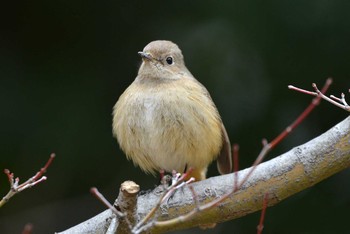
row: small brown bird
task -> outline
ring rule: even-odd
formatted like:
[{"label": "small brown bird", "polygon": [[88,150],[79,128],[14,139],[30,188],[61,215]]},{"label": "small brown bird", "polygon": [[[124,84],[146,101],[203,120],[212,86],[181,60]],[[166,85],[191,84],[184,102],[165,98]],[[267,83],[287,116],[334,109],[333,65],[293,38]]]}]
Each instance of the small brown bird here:
[{"label": "small brown bird", "polygon": [[129,158],[144,171],[153,174],[161,170],[183,172],[189,168],[193,168],[192,176],[197,180],[205,179],[208,165],[218,157],[218,169],[221,174],[231,173],[232,168],[230,143],[226,131],[216,107],[205,87],[195,79],[186,67],[182,53],[178,46],[172,42],[159,40],[149,43],[140,54],[143,61],[140,67],[136,78],[120,97],[114,107],[113,114],[113,134],[117,139],[121,148]]}]

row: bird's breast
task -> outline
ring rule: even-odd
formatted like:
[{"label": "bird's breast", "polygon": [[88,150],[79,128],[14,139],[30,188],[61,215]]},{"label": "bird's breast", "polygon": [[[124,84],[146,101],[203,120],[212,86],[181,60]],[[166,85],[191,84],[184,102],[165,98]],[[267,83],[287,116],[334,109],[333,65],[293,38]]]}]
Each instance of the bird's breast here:
[{"label": "bird's breast", "polygon": [[173,86],[160,87],[144,89],[129,93],[127,89],[127,93],[122,95],[115,108],[113,128],[119,142],[122,148],[128,156],[137,164],[146,171],[162,169],[170,171],[174,169],[180,171],[184,169],[186,165],[201,168],[205,167],[215,158],[219,151],[222,143],[221,128],[221,121],[216,109],[210,98],[204,94],[200,88],[193,87]]}]

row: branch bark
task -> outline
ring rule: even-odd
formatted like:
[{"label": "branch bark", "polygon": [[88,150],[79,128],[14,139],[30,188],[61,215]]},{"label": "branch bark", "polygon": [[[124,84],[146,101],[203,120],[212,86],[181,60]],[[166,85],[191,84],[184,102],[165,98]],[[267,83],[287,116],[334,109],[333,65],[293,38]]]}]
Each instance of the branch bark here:
[{"label": "branch bark", "polygon": [[[178,217],[187,213],[196,208],[191,191],[186,187],[181,191],[177,191],[173,197],[165,204],[161,206],[157,216],[157,220],[161,225],[156,225],[151,229],[153,233],[159,233],[198,226],[209,223],[217,223],[238,218],[262,209],[263,200],[266,193],[269,194],[268,206],[272,206],[294,194],[312,186],[317,183],[349,167],[350,165],[350,116],[325,133],[308,142],[293,149],[273,159],[258,165],[254,172],[237,192],[232,195],[217,206],[203,212],[199,212],[194,218],[188,221],[175,225],[170,222],[160,222]],[[201,204],[206,203],[231,191],[235,183],[235,179],[241,180],[252,169],[248,168],[238,172],[237,177],[232,174],[214,177],[192,184],[198,199]],[[84,222],[62,232],[60,234],[81,233],[106,233],[111,221],[115,217],[109,209],[100,214]],[[137,216],[140,218],[144,217],[157,203],[161,195],[160,187],[151,192],[138,197],[137,206]]]}]

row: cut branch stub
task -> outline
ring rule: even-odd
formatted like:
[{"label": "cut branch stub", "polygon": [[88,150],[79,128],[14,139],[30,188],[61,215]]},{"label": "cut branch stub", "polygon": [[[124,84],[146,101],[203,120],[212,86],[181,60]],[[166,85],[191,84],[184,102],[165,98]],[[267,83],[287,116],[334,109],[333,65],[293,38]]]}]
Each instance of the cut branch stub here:
[{"label": "cut branch stub", "polygon": [[140,189],[139,185],[132,181],[126,181],[121,184],[120,191],[118,197],[115,202],[114,205],[118,210],[125,214],[126,214],[125,218],[119,220],[120,224],[118,227],[118,233],[129,233],[131,229],[135,224],[137,219],[136,218],[136,214],[137,194],[139,193]]}]

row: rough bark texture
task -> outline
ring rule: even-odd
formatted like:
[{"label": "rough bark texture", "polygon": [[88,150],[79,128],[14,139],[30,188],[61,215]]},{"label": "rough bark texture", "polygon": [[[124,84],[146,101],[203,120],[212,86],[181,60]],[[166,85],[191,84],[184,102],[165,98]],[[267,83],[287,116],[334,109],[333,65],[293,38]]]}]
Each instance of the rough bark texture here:
[{"label": "rough bark texture", "polygon": [[[183,229],[192,227],[208,223],[217,223],[238,218],[261,209],[265,192],[269,194],[268,206],[274,205],[288,197],[313,185],[350,166],[350,116],[343,121],[322,135],[275,158],[259,165],[243,186],[234,194],[219,205],[203,212],[199,213],[191,220],[175,225],[170,225],[159,227],[154,227],[153,232],[164,232],[172,230]],[[234,184],[234,175],[230,174],[211,178],[193,184],[199,200],[201,204],[206,203],[230,191]],[[176,193],[166,204],[162,204],[157,217],[157,221],[172,219],[187,213],[195,208],[193,197],[188,188],[184,188]],[[84,222],[61,233],[65,234],[74,233],[105,233],[113,216],[109,210],[108,210]],[[161,193],[158,188],[151,192],[138,197],[137,206],[137,213],[140,218],[144,217],[157,203]],[[248,168],[238,172],[238,179],[241,179],[252,169]]]}]

